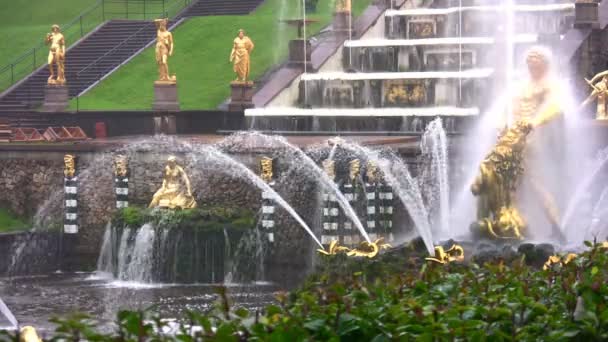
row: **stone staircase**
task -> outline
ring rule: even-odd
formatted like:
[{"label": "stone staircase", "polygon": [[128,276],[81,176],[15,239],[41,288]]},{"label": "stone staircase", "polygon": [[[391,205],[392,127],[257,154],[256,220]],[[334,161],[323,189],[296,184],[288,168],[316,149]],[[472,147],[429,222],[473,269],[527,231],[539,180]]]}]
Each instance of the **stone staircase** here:
[{"label": "stone staircase", "polygon": [[[151,42],[156,36],[156,29],[153,21],[131,20],[110,20],[86,37],[82,41],[68,49],[66,57],[66,77],[70,97],[74,97],[91,88],[105,76],[137,54]],[[49,75],[48,66],[45,65],[20,82],[0,95],[0,117],[11,117],[11,125],[24,127],[21,123],[13,121],[20,116],[11,114],[29,112],[40,107],[44,99],[44,88]],[[222,15],[238,15],[250,13],[264,0],[200,0],[195,2],[179,14],[169,25],[171,25],[180,19],[197,16]]]},{"label": "stone staircase", "polygon": [[199,0],[186,9],[183,13],[180,14],[180,17],[206,16],[217,15],[241,15],[250,13],[258,7],[264,0]]},{"label": "stone staircase", "polygon": [[[66,56],[66,76],[70,97],[73,97],[92,85],[104,75],[121,64],[148,44],[155,36],[156,32],[155,25],[149,21],[121,20],[113,20],[107,22],[96,31],[68,50]],[[49,75],[48,66],[45,65],[12,88],[8,90],[0,100],[0,113],[31,110],[40,106],[44,98],[44,89]]]}]

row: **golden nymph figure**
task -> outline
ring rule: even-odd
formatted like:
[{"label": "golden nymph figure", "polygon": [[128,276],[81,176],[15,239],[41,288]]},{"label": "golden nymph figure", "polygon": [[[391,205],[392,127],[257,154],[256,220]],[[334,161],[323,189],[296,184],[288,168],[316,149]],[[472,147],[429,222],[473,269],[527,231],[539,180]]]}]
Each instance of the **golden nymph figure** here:
[{"label": "golden nymph figure", "polygon": [[149,207],[161,207],[173,209],[189,209],[194,208],[198,205],[192,195],[191,184],[189,178],[181,166],[177,165],[176,156],[170,156],[167,161],[166,167],[165,165],[163,182],[161,187],[154,195]]},{"label": "golden nymph figure", "polygon": [[[65,39],[58,25],[53,25],[50,33],[46,35],[45,43],[51,47],[49,49],[48,62],[50,74],[46,84],[53,85],[62,85],[66,83],[65,76]],[[54,67],[56,65],[57,72],[55,75]]]},{"label": "golden nymph figure", "polygon": [[168,62],[169,57],[173,55],[174,43],[172,33],[167,30],[168,19],[156,19],[155,22],[157,29],[157,41],[155,51],[155,57],[158,69],[159,77],[156,83],[173,84],[176,82],[176,75],[170,76]]},{"label": "golden nymph figure", "polygon": [[76,172],[75,167],[76,169],[75,162],[75,156],[70,154],[66,154],[64,157],[64,176],[70,178],[74,177]]},{"label": "golden nymph figure", "polygon": [[235,82],[240,83],[247,83],[249,78],[250,70],[250,55],[254,48],[254,45],[252,41],[245,33],[243,29],[240,29],[237,37],[233,40],[233,48],[231,52],[229,60],[233,65],[233,69],[237,76]]},{"label": "golden nymph figure", "polygon": [[359,175],[360,173],[360,164],[361,164],[359,159],[354,159],[349,162],[349,178],[352,183],[354,183]]},{"label": "golden nymph figure", "polygon": [[128,176],[128,160],[127,156],[123,155],[116,155],[114,159],[114,164],[113,162],[115,176],[118,177],[124,177]]},{"label": "golden nymph figure", "polygon": [[606,111],[606,107],[608,104],[608,71],[604,71],[597,74],[590,80],[584,79],[592,89],[591,94],[587,98],[581,105],[583,108],[594,100],[597,100],[596,115],[596,119],[600,120],[604,120],[608,119]]},{"label": "golden nymph figure", "polygon": [[260,177],[267,183],[271,183],[273,180],[273,159],[269,157],[263,157],[260,161]]}]

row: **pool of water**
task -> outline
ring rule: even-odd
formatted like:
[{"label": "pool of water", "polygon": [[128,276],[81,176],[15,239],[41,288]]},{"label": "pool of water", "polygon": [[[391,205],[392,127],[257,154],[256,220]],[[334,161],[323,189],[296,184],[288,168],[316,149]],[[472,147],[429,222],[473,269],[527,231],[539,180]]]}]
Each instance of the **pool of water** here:
[{"label": "pool of water", "polygon": [[[101,322],[103,327],[110,327],[119,310],[128,309],[144,309],[154,306],[163,318],[180,319],[186,311],[209,311],[218,300],[216,292],[217,284],[190,284],[186,285],[172,284],[142,284],[116,281],[102,275],[90,273],[56,273],[51,275],[8,278],[0,278],[0,296],[14,314],[21,325],[32,325],[44,332],[55,329],[49,318],[58,316],[63,317],[76,312],[88,314]],[[274,301],[274,293],[280,289],[275,284],[258,282],[251,284],[227,284],[228,294],[234,305],[254,309],[262,307]],[[5,317],[0,317],[0,328],[10,326]]]}]

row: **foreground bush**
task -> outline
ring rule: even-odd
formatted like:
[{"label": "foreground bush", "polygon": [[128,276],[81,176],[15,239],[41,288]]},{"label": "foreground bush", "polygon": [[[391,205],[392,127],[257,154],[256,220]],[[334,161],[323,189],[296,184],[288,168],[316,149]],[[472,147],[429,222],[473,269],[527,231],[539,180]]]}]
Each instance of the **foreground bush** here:
[{"label": "foreground bush", "polygon": [[557,264],[547,270],[530,269],[522,259],[509,265],[500,263],[482,265],[451,265],[425,264],[417,268],[410,265],[420,265],[419,261],[387,256],[388,260],[347,260],[339,256],[325,260],[321,267],[323,271],[314,275],[299,291],[277,295],[277,303],[257,312],[231,307],[225,288],[219,288],[219,299],[215,309],[208,314],[190,313],[181,329],[171,334],[160,333],[168,326],[153,313],[123,312],[119,314],[116,332],[105,335],[96,332],[92,321],[85,317],[56,321],[59,325],[55,338],[73,341],[84,339],[92,341],[195,340],[218,341],[310,341],[314,340],[371,341],[517,341],[608,341],[608,250],[589,243],[590,249],[566,265]]}]

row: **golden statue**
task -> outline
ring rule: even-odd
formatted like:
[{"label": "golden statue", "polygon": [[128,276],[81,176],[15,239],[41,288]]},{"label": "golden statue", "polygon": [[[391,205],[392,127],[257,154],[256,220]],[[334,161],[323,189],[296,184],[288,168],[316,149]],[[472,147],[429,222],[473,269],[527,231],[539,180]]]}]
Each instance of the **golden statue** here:
[{"label": "golden statue", "polygon": [[250,72],[250,54],[254,48],[254,44],[248,36],[245,36],[245,33],[243,29],[240,29],[238,36],[234,40],[233,44],[233,48],[231,52],[229,61],[233,64],[233,69],[237,76],[235,82],[240,83],[248,83],[248,80]]},{"label": "golden statue", "polygon": [[405,84],[402,82],[396,81],[398,82],[392,82],[387,84],[387,88],[388,92],[386,96],[386,99],[389,104],[407,103],[409,97],[406,88]]},{"label": "golden statue", "polygon": [[328,159],[327,159],[322,162],[323,169],[330,179],[334,180],[336,176],[335,169],[335,161]]},{"label": "golden statue", "polygon": [[464,250],[461,246],[454,244],[450,249],[446,250],[441,246],[435,246],[435,257],[428,257],[424,259],[427,261],[429,261],[442,264],[446,264],[452,262],[460,262],[464,261]]},{"label": "golden statue", "polygon": [[[526,58],[530,80],[522,88],[514,100],[513,109],[514,126],[505,128],[500,134],[498,140],[493,150],[489,153],[480,166],[479,173],[471,187],[472,193],[478,197],[477,222],[472,225],[473,230],[489,238],[522,239],[526,227],[526,223],[516,206],[515,199],[515,193],[522,179],[526,157],[527,139],[532,130],[549,122],[561,114],[559,93],[554,84],[548,79],[549,69],[549,60],[548,53],[539,48],[530,50]],[[532,176],[528,175],[533,191],[537,192],[543,199],[543,205],[547,215],[554,225],[558,225],[557,211],[552,198],[548,193],[544,193]]]},{"label": "golden statue", "polygon": [[68,154],[67,153],[64,157],[64,176],[68,178],[72,178],[74,177],[76,172],[75,167],[75,156]]},{"label": "golden statue", "polygon": [[263,157],[260,161],[261,174],[260,175],[263,180],[268,183],[272,182],[273,178],[273,159],[269,157]]},{"label": "golden statue", "polygon": [[128,174],[128,161],[127,156],[123,155],[116,155],[113,162],[114,172],[116,177],[126,177]]},{"label": "golden statue", "polygon": [[575,259],[576,259],[577,255],[578,254],[570,253],[563,257],[556,255],[550,256],[543,266],[543,270],[547,270],[553,268],[553,266],[557,265],[562,266],[566,265]]},{"label": "golden statue", "polygon": [[590,95],[585,100],[581,105],[581,107],[585,107],[594,100],[597,100],[596,115],[596,120],[607,120],[608,118],[606,111],[607,102],[608,98],[608,71],[604,71],[596,75],[590,80],[585,79],[589,86],[593,89]]},{"label": "golden statue", "polygon": [[347,247],[341,246],[339,245],[337,240],[332,240],[327,251],[322,249],[317,249],[317,252],[323,255],[330,256],[330,255],[345,254],[350,257],[362,257],[373,258],[377,256],[381,250],[386,250],[391,248],[391,245],[383,243],[383,238],[379,238],[373,242],[369,242],[365,241],[361,243],[359,247],[351,249]]},{"label": "golden statue", "polygon": [[[65,39],[58,25],[53,25],[51,32],[46,35],[45,44],[50,45],[48,59],[50,75],[47,81],[47,84],[52,85],[63,85],[66,83],[65,76]],[[54,72],[54,65],[56,65],[57,73]]]},{"label": "golden statue", "polygon": [[480,166],[479,173],[471,187],[472,193],[478,197],[477,221],[472,228],[486,237],[493,238],[522,239],[524,230],[526,225],[514,204],[514,195],[524,170],[523,166],[524,156],[524,150],[526,146],[526,139],[532,128],[531,124],[521,121],[513,127],[502,132],[496,145]]},{"label": "golden statue", "polygon": [[35,328],[31,326],[25,326],[20,329],[19,336],[19,342],[42,342],[42,340],[38,335]]},{"label": "golden statue", "polygon": [[350,13],[352,8],[351,1],[352,0],[336,0],[335,8],[336,12],[348,12]]},{"label": "golden statue", "polygon": [[368,161],[366,168],[366,178],[367,176],[368,183],[375,183],[379,181],[380,179],[379,171],[378,167],[375,162],[371,161]]},{"label": "golden statue", "polygon": [[170,76],[168,62],[169,57],[173,55],[174,43],[172,33],[167,30],[168,19],[156,19],[155,22],[157,30],[157,41],[155,51],[155,57],[158,69],[159,77],[155,84],[176,84],[176,76],[174,75]]},{"label": "golden statue", "polygon": [[355,182],[360,173],[360,160],[358,159],[354,159],[349,162],[349,180],[353,183]]},{"label": "golden statue", "polygon": [[[161,207],[173,209],[177,208],[184,209],[196,208],[197,204],[192,194],[190,180],[181,166],[177,165],[176,158],[175,156],[170,156],[167,161],[167,164],[164,171],[164,176],[162,186],[154,195],[149,207]],[[185,188],[185,192],[181,183],[183,181]]]}]

